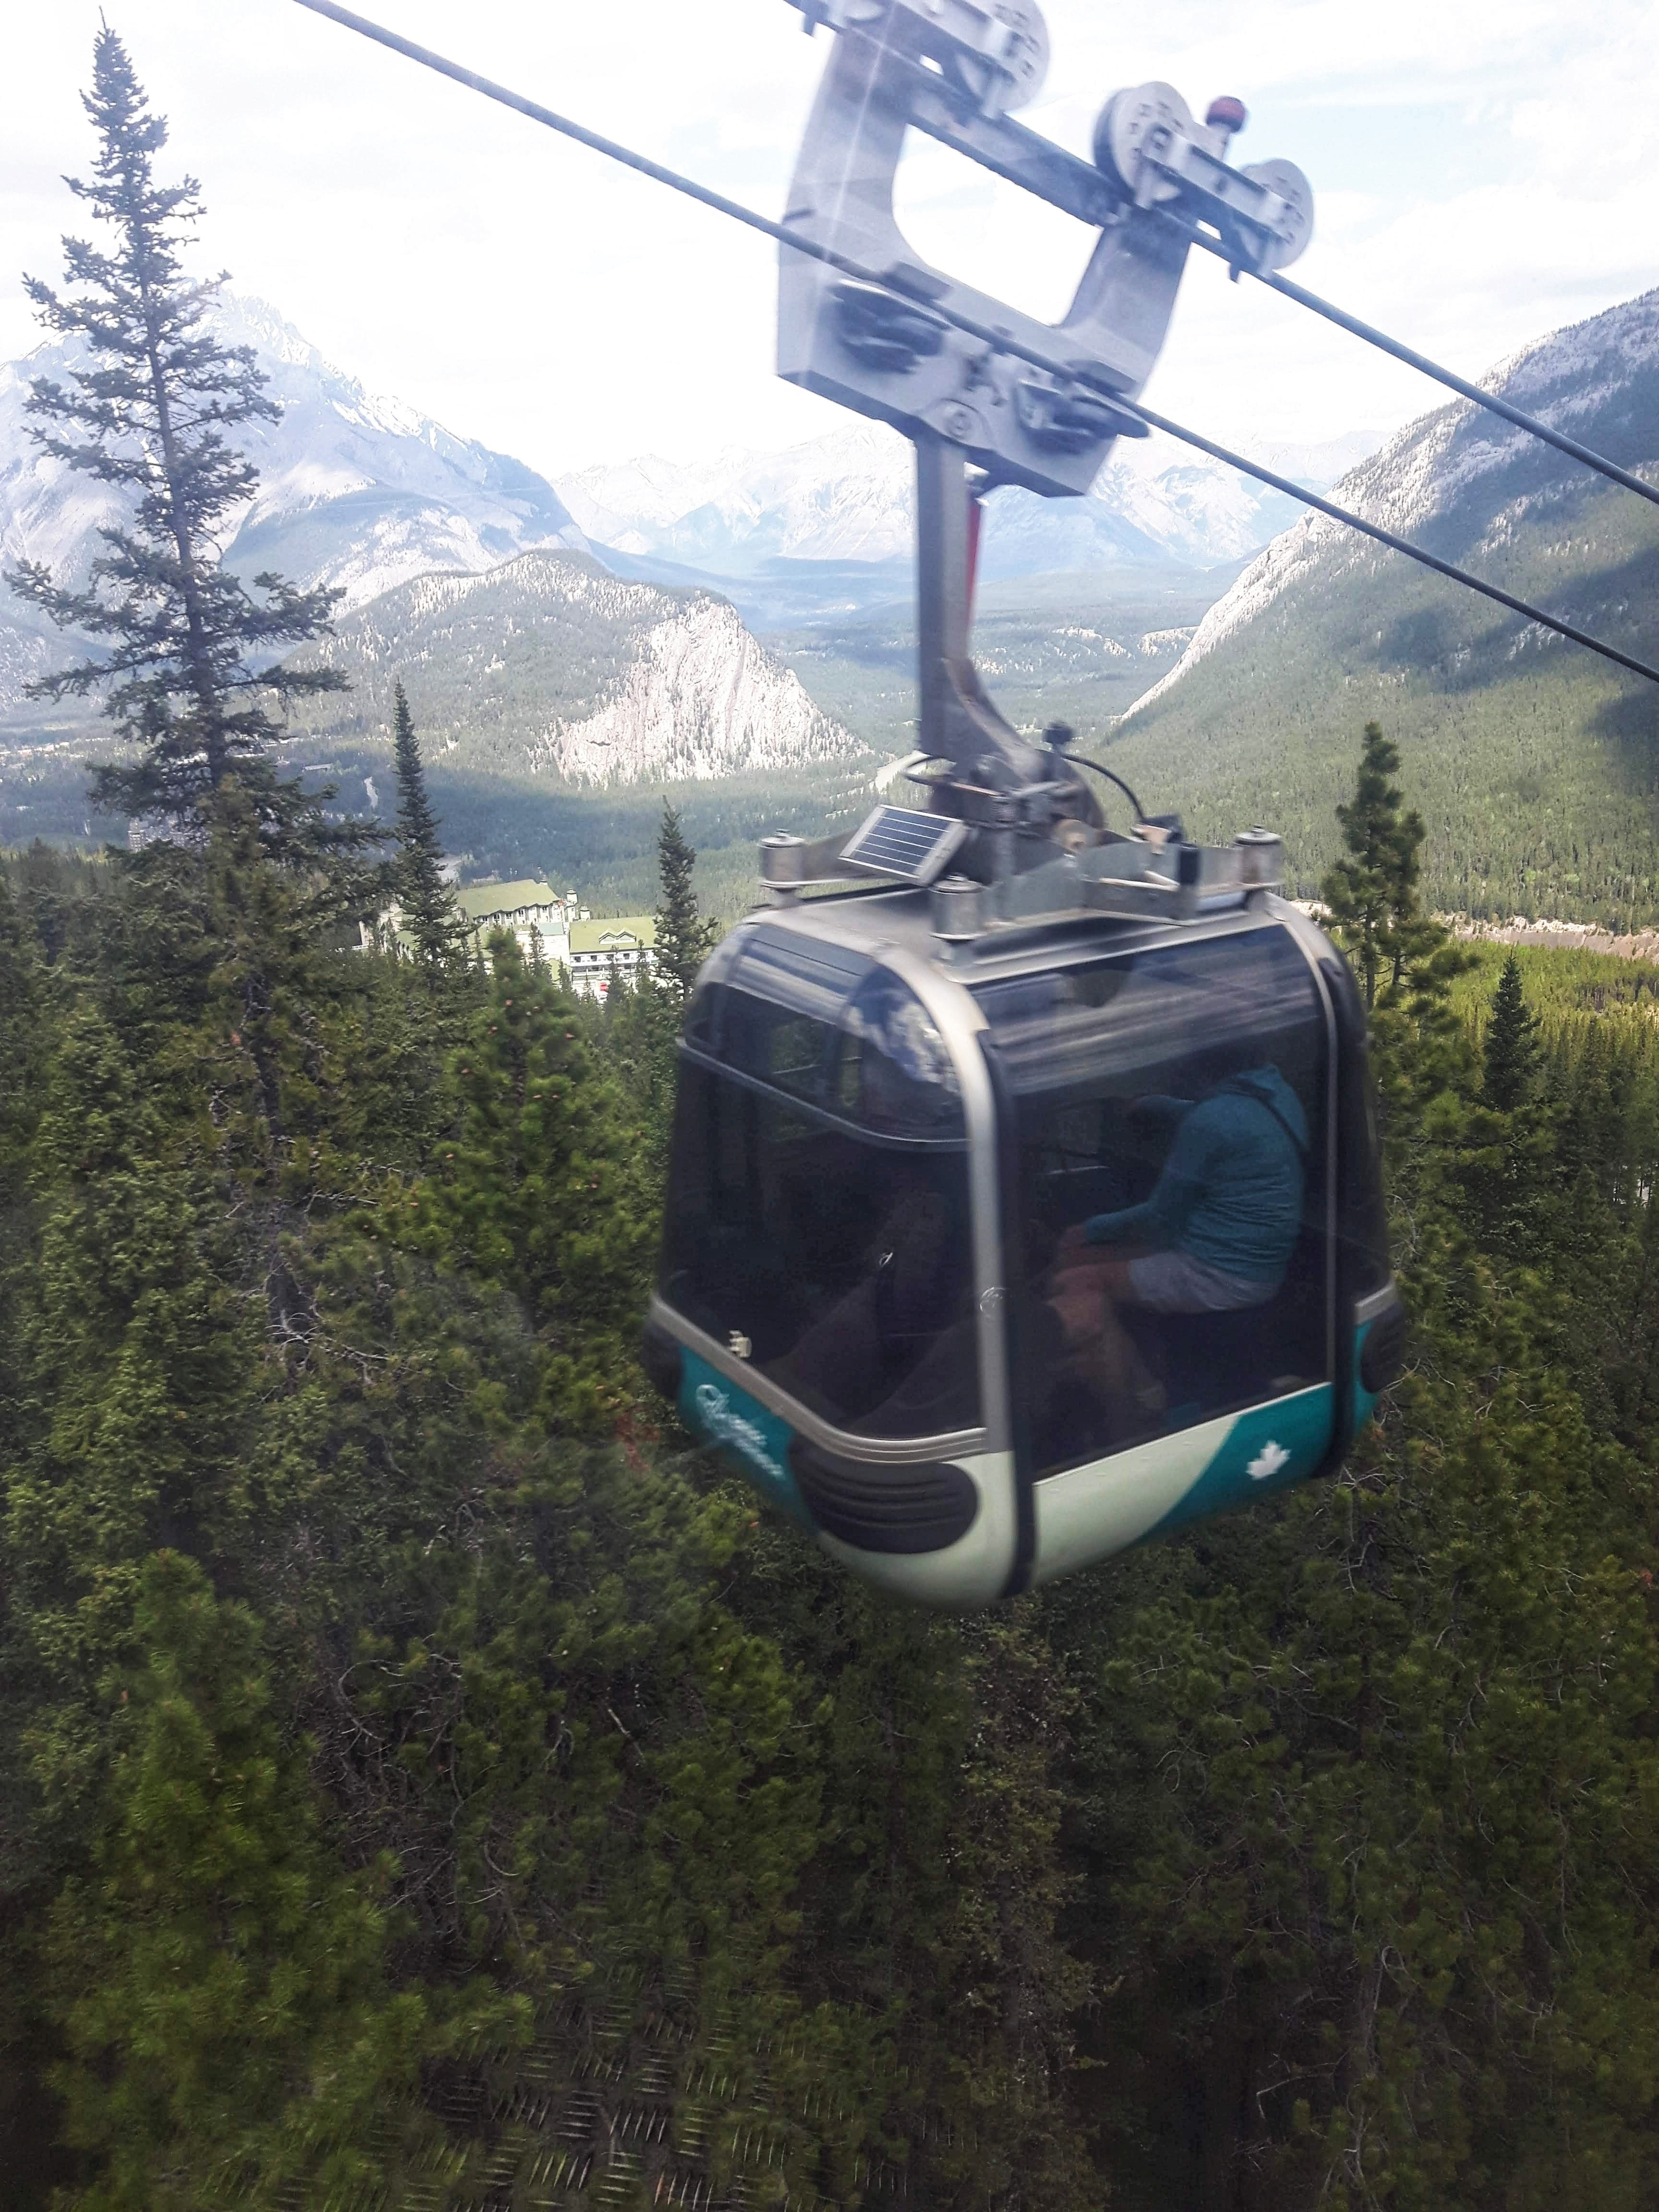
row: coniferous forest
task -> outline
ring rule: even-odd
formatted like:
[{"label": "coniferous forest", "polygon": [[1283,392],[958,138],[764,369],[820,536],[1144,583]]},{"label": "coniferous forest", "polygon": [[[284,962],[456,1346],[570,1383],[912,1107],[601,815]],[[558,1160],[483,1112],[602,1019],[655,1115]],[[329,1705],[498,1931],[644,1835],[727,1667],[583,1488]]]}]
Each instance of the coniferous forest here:
[{"label": "coniferous forest", "polygon": [[[48,320],[88,340],[88,369],[34,396],[46,447],[131,488],[133,516],[82,589],[29,569],[13,580],[101,650],[55,681],[104,697],[130,763],[102,786],[142,833],[99,862],[32,848],[0,876],[0,2203],[129,2212],[204,2208],[883,2207],[1016,2212],[1650,2207],[1659,2165],[1659,1632],[1652,1574],[1659,1422],[1659,1032],[1632,970],[1461,950],[1421,910],[1423,836],[1384,731],[1364,732],[1326,900],[1370,1003],[1398,1267],[1413,1316],[1407,1368],[1341,1474],[977,1618],[929,1617],[875,1598],[834,1571],[678,1434],[635,1360],[655,1240],[680,1004],[708,940],[678,823],[663,820],[658,975],[595,1005],[501,935],[476,966],[449,904],[415,718],[398,700],[396,824],[354,823],[272,766],[272,740],[328,600],[218,568],[214,525],[247,487],[234,430],[262,401],[253,365],[208,339],[178,243],[194,193],[157,180],[163,138],[117,37],[102,34],[89,107],[100,149],[88,198],[110,244],[70,247],[70,292],[35,291]],[[363,953],[357,926],[398,896],[405,942]]]}]

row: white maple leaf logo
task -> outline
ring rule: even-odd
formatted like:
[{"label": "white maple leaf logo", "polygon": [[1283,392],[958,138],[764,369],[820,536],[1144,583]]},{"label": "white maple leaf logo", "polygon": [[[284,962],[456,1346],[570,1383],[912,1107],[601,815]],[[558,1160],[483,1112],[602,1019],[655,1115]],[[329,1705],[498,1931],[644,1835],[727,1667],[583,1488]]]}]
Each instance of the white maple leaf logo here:
[{"label": "white maple leaf logo", "polygon": [[1287,1462],[1291,1455],[1288,1450],[1275,1441],[1269,1439],[1259,1454],[1249,1464],[1247,1471],[1254,1480],[1262,1480],[1278,1473]]}]

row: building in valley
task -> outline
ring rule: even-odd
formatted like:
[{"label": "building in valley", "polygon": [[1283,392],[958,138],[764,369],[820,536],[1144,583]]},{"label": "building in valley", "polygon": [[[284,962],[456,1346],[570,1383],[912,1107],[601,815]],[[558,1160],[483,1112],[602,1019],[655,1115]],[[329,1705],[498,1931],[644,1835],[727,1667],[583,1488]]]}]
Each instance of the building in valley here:
[{"label": "building in valley", "polygon": [[484,882],[457,888],[456,902],[475,941],[484,945],[494,930],[506,930],[514,936],[526,961],[532,959],[538,938],[544,962],[568,969],[571,964],[570,928],[582,910],[574,891],[562,896],[545,883],[533,878],[507,882]]},{"label": "building in valley", "polygon": [[[510,882],[489,881],[454,887],[455,903],[472,945],[482,952],[491,933],[500,928],[514,934],[526,961],[533,959],[538,944],[544,961],[568,971],[571,964],[569,928],[587,915],[574,891],[561,895],[540,879],[519,879]],[[365,951],[378,945],[406,951],[411,950],[401,908],[395,903],[380,915],[374,926],[362,924],[361,940]]]},{"label": "building in valley", "polygon": [[655,923],[652,916],[574,920],[569,927],[569,960],[572,986],[580,994],[603,1000],[607,996],[613,977],[623,975],[631,978],[654,967]]}]

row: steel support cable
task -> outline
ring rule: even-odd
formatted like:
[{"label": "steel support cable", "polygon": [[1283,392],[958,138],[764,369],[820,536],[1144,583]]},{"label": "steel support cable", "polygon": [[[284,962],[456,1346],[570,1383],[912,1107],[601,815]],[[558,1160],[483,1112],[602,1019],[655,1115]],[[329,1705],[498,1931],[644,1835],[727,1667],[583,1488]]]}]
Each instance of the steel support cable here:
[{"label": "steel support cable", "polygon": [[[490,99],[859,282],[892,290],[885,276],[615,142],[330,0],[295,0],[296,3]],[[1632,657],[1285,477],[1115,392],[1109,396],[1109,404],[1194,447],[1524,617],[1656,684],[1659,669]],[[1000,330],[932,301],[924,311],[991,348],[1070,383],[1077,381],[1073,368]]]},{"label": "steel support cable", "polygon": [[1279,273],[1255,270],[1237,263],[1224,242],[1196,230],[1188,233],[1193,242],[1236,266],[1243,265],[1259,282],[1443,386],[1467,400],[1498,416],[1651,502],[1659,505],[1659,489],[1501,398],[1468,380]]}]

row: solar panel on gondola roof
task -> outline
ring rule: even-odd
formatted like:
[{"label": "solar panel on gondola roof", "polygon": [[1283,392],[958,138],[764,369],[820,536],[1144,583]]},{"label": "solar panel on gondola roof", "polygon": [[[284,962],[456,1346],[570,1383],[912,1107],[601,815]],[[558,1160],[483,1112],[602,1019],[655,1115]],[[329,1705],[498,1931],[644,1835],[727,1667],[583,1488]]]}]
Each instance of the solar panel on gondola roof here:
[{"label": "solar panel on gondola roof", "polygon": [[932,884],[963,841],[964,825],[958,820],[921,810],[884,805],[875,809],[845,847],[841,856],[844,864],[920,885]]}]

